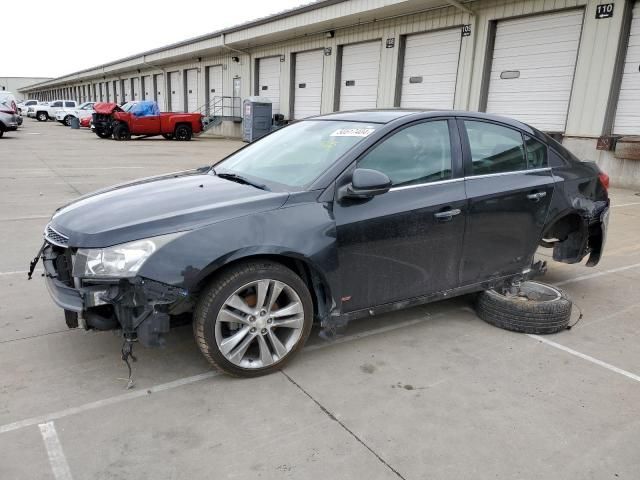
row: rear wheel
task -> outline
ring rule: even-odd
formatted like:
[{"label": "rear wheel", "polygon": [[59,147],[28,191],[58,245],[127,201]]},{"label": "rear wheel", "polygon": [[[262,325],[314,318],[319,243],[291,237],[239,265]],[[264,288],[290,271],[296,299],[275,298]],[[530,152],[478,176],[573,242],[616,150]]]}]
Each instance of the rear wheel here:
[{"label": "rear wheel", "polygon": [[190,126],[186,125],[180,125],[176,127],[175,132],[174,134],[176,139],[180,141],[187,141],[191,139],[192,137],[192,130]]},{"label": "rear wheel", "polygon": [[69,128],[71,125],[71,119],[74,118],[70,115],[69,115],[64,118],[64,125],[68,126]]},{"label": "rear wheel", "polygon": [[37,120],[41,122],[44,122],[48,120],[48,114],[45,112],[38,112],[36,116]]},{"label": "rear wheel", "polygon": [[253,377],[267,374],[280,369],[302,348],[311,331],[313,315],[312,299],[304,282],[292,271],[278,263],[266,261],[256,261],[237,265],[227,270],[214,280],[203,293],[196,307],[193,326],[195,339],[204,356],[217,368],[233,376]]},{"label": "rear wheel", "polygon": [[494,290],[489,290],[481,293],[478,299],[476,310],[479,317],[488,323],[507,330],[532,334],[548,334],[555,333],[567,328],[571,317],[572,303],[563,291],[553,286],[537,282],[528,281],[521,284],[518,295],[502,294]]},{"label": "rear wheel", "polygon": [[128,140],[131,138],[130,132],[127,125],[123,123],[119,123],[114,127],[113,132],[113,137],[114,139],[119,141]]}]

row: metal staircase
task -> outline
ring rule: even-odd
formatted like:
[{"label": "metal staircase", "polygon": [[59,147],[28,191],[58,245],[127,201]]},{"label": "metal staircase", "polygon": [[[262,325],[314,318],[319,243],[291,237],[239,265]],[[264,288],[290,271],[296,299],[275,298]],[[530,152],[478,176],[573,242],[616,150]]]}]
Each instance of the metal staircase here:
[{"label": "metal staircase", "polygon": [[215,96],[209,103],[202,106],[195,112],[202,114],[203,132],[220,124],[225,120],[237,122],[242,122],[241,107],[241,98],[228,96]]}]

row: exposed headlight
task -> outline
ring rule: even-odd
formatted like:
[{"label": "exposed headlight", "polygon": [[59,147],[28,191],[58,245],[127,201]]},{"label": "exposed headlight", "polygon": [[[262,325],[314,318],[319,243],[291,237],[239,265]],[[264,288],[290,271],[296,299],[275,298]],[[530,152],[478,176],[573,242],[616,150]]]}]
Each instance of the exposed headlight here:
[{"label": "exposed headlight", "polygon": [[183,232],[144,239],[100,249],[78,249],[75,258],[73,269],[73,276],[87,278],[121,278],[134,277],[145,262],[154,252],[183,233]]}]

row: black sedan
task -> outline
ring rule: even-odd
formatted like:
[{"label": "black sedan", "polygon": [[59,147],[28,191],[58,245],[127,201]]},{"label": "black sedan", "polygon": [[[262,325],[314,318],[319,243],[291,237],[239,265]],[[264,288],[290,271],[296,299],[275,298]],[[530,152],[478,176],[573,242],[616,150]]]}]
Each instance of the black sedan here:
[{"label": "black sedan", "polygon": [[[93,193],[57,210],[46,229],[42,253],[48,287],[54,301],[64,309],[68,325],[104,330],[123,329],[125,358],[135,340],[147,346],[161,345],[175,315],[192,313],[194,333],[199,346],[210,363],[237,377],[261,375],[282,367],[305,344],[315,320],[329,334],[353,319],[471,292],[490,291],[499,296],[515,290],[541,268],[533,268],[537,246],[553,248],[553,260],[574,264],[589,255],[587,266],[597,264],[604,244],[608,212],[608,178],[594,164],[580,161],[546,134],[517,121],[479,113],[388,110],[338,113],[297,122],[242,148],[213,167],[145,179]],[[532,297],[555,298],[540,285],[529,289]],[[485,310],[495,313],[491,302]]]}]

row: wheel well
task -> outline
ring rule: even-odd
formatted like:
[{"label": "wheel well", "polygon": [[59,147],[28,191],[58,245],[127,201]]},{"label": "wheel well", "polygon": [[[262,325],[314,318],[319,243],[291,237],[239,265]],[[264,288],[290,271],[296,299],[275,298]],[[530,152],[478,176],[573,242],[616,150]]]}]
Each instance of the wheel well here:
[{"label": "wheel well", "polygon": [[569,234],[575,232],[580,232],[583,227],[583,220],[580,215],[573,213],[560,218],[544,230],[542,239],[556,239],[560,241],[566,240]]},{"label": "wheel well", "polygon": [[187,122],[179,122],[178,124],[177,122],[174,128],[174,132],[181,126],[185,126],[191,130],[192,130],[191,124]]},{"label": "wheel well", "polygon": [[312,297],[315,317],[320,320],[329,316],[332,302],[331,295],[329,287],[320,274],[314,267],[304,260],[283,255],[273,254],[262,254],[244,257],[232,261],[222,266],[200,280],[194,289],[192,289],[196,297],[213,279],[228,269],[239,263],[248,262],[255,260],[267,260],[279,263],[290,269],[300,277],[306,285]]}]

